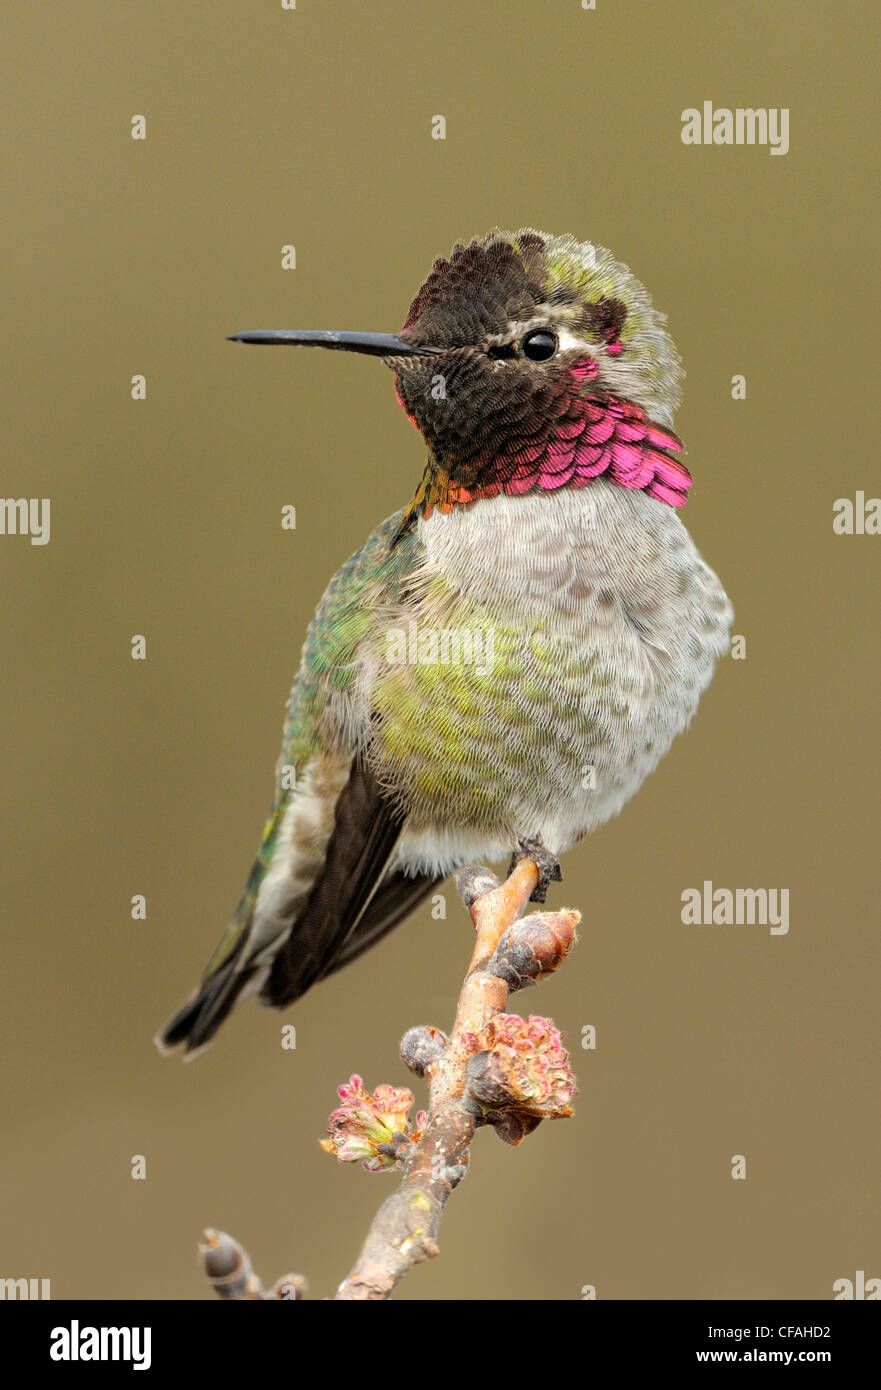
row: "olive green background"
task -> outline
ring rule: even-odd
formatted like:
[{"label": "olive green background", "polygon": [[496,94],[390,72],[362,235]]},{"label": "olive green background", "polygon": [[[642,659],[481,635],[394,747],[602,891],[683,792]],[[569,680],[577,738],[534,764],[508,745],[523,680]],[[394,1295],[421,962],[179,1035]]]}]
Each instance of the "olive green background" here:
[{"label": "olive green background", "polygon": [[[283,1016],[245,1004],[194,1066],[158,1057],[150,1038],[193,985],[235,903],[268,809],[284,705],[306,624],[329,576],[378,521],[413,495],[425,452],[396,404],[389,372],[370,359],[236,349],[224,335],[252,327],[396,328],[435,255],[494,225],[570,232],[610,246],[645,282],[669,320],[688,372],[679,425],[696,482],[685,520],[732,596],[748,657],[724,661],[693,725],[622,815],[569,855],[554,900],[584,912],[580,945],[559,975],[513,1007],[551,1015],[568,1036],[581,1086],[574,1120],[545,1124],[518,1150],[479,1133],[468,1178],[446,1209],[439,1258],[410,1275],[399,1297],[579,1299],[586,1283],[602,1298],[831,1298],[835,1278],[881,1274],[878,1223],[878,538],[832,534],[833,500],[879,490],[876,393],[878,354],[877,18],[862,4],[674,3],[500,0],[256,3],[20,5],[7,17],[3,85],[3,495],[52,498],[51,543],[2,536],[2,1145],[0,1275],[51,1278],[54,1297],[205,1298],[194,1249],[210,1223],[243,1239],[268,1282],[294,1268],[326,1297],[345,1273],[392,1178],[337,1166],[316,1144],[346,1076],[408,1085],[396,1041],[415,1022],[448,1026],[472,928],[450,889],[446,922],[424,910],[374,952]],[[680,112],[707,99],[719,106],[790,107],[791,151],[683,146]],[[792,929],[681,925],[680,892],[707,880],[726,887],[789,887]],[[147,635],[147,662],[130,660],[131,634]],[[297,1051],[281,1050],[281,1023],[297,1025]],[[147,116],[147,142],[131,141],[131,115]],[[130,399],[132,374],[147,375],[147,401]],[[748,1180],[731,1181],[731,1155],[746,1155]],[[134,893],[147,895],[147,921],[129,918]],[[747,375],[747,400],[730,399],[732,374]],[[281,531],[283,504],[297,506],[297,531]],[[147,1156],[147,1181],[129,1177],[133,1154]],[[584,1024],[597,1027],[596,1052],[578,1046]],[[280,269],[283,244],[296,245],[297,270]],[[447,117],[446,141],[429,138],[434,114]]]}]

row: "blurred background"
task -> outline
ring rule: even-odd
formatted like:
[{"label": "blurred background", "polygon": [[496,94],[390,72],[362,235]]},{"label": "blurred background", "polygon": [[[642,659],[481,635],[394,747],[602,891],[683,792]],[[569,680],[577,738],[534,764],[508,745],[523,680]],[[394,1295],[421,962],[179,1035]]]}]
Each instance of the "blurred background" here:
[{"label": "blurred background", "polygon": [[[581,1086],[574,1120],[544,1124],[518,1151],[479,1133],[469,1175],[446,1209],[439,1258],[406,1279],[401,1299],[578,1299],[587,1284],[602,1298],[830,1298],[837,1277],[879,1276],[877,591],[881,538],[832,533],[834,499],[878,492],[877,16],[858,4],[740,3],[465,3],[202,3],[19,5],[6,19],[3,92],[4,494],[52,498],[50,544],[0,536],[3,922],[0,1276],[51,1278],[53,1297],[207,1298],[194,1252],[202,1227],[214,1223],[245,1242],[265,1280],[301,1270],[317,1297],[333,1293],[394,1179],[339,1166],[317,1148],[339,1084],[352,1072],[423,1092],[398,1061],[397,1039],[416,1022],[448,1027],[472,929],[449,885],[445,922],[422,911],[377,949],[283,1015],[245,1004],[194,1066],[158,1057],[151,1036],[193,986],[237,900],[268,806],[285,702],[307,622],[330,575],[381,519],[411,498],[425,459],[382,365],[365,358],[235,350],[224,335],[254,326],[396,329],[435,256],[494,225],[573,233],[613,248],[665,309],[688,372],[678,425],[696,481],[685,521],[732,596],[747,658],[723,662],[693,725],[622,815],[569,855],[551,900],[582,910],[581,944],[560,974],[514,1007],[551,1015],[568,1037]],[[683,146],[680,113],[707,100],[718,106],[791,108],[790,151]],[[790,929],[682,925],[680,894],[703,884],[790,889]],[[281,1024],[297,1026],[296,1052],[281,1049]],[[134,633],[147,636],[147,661],[129,658]],[[282,505],[296,505],[297,531],[280,529]],[[146,895],[147,920],[131,920],[131,895]],[[747,1157],[747,1181],[731,1180],[734,1154]],[[146,376],[147,400],[131,399],[132,375]],[[132,1155],[146,1156],[146,1181],[131,1179]],[[281,270],[282,245],[296,246],[296,270]],[[731,399],[732,375],[746,376],[746,400]],[[146,141],[129,137],[136,114],[147,117]],[[596,1027],[596,1050],[580,1049],[583,1026]],[[446,117],[446,141],[430,138],[434,115]]]}]

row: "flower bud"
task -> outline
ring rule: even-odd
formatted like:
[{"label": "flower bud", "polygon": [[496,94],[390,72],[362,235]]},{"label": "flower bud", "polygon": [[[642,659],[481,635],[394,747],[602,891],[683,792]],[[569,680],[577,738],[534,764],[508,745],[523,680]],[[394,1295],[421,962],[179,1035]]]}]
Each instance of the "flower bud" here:
[{"label": "flower bud", "polygon": [[553,913],[537,913],[518,920],[504,933],[487,968],[489,972],[503,978],[512,992],[531,984],[554,972],[565,958],[575,940],[575,929],[581,915],[573,911],[561,911]]},{"label": "flower bud", "polygon": [[417,1026],[408,1030],[402,1039],[400,1047],[401,1056],[406,1066],[420,1076],[424,1075],[426,1068],[440,1057],[449,1040],[446,1034],[436,1028],[424,1026]]},{"label": "flower bud", "polygon": [[[324,1150],[335,1155],[340,1162],[360,1161],[367,1171],[375,1172],[400,1166],[403,1151],[422,1136],[420,1128],[411,1131],[408,1114],[414,1098],[409,1089],[380,1085],[372,1095],[365,1090],[361,1077],[354,1074],[348,1083],[337,1089],[343,1103],[330,1117],[327,1131],[330,1138],[318,1142]],[[425,1122],[425,1112],[418,1112],[416,1119],[419,1127]]]},{"label": "flower bud", "polygon": [[467,1069],[471,1096],[484,1110],[510,1110],[539,1119],[572,1115],[570,1102],[575,1093],[576,1083],[560,1033],[548,1019],[533,1016],[525,1020],[516,1015],[497,1014],[481,1033],[466,1036],[466,1045],[471,1053]]}]

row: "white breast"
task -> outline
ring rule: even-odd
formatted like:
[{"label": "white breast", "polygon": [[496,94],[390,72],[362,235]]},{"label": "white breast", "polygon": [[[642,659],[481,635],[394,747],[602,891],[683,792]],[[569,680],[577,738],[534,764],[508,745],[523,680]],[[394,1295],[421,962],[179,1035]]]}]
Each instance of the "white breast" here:
[{"label": "white breast", "polygon": [[[525,835],[539,833],[557,854],[619,810],[689,722],[719,658],[727,649],[732,608],[718,579],[703,561],[676,511],[644,495],[599,478],[584,489],[489,499],[419,521],[419,535],[425,547],[426,574],[438,573],[467,599],[489,603],[516,617],[526,630],[538,626],[560,644],[561,669],[572,649],[591,659],[604,680],[585,678],[574,714],[568,698],[555,735],[590,768],[587,785],[555,778],[550,757],[547,784],[519,801],[516,831]],[[412,867],[446,867],[474,856],[497,859],[511,848],[509,828],[479,841],[451,826],[406,835],[401,858]],[[604,731],[600,741],[595,736],[598,719]]]},{"label": "white breast", "polygon": [[507,601],[521,613],[541,615],[559,630],[580,631],[629,620],[644,639],[665,648],[686,621],[708,607],[727,625],[731,608],[717,577],[705,566],[677,511],[647,496],[599,478],[587,487],[480,501],[444,515],[437,511],[418,525],[429,568],[443,573],[449,585],[478,600]]}]

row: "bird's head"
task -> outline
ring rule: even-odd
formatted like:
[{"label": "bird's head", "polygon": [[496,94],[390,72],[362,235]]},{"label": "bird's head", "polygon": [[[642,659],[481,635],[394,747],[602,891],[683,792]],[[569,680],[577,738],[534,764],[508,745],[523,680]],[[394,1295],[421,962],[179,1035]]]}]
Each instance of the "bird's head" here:
[{"label": "bird's head", "polygon": [[294,332],[235,335],[243,341],[310,345],[370,353],[384,358],[394,372],[399,400],[429,446],[429,464],[413,508],[425,514],[502,493],[512,495],[584,484],[604,471],[627,487],[640,488],[673,505],[682,505],[691,477],[674,456],[680,445],[670,430],[682,373],[679,358],[661,315],[638,280],[604,248],[526,229],[513,234],[499,231],[454,248],[449,258],[438,259],[412,302],[403,328],[397,335]]}]

